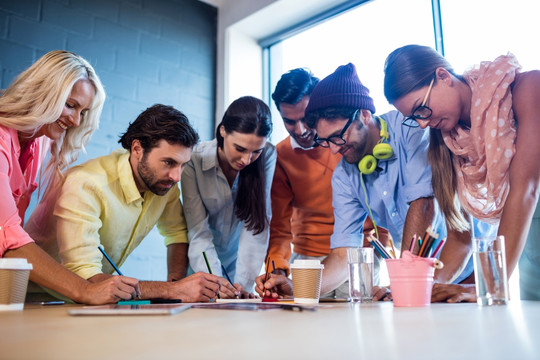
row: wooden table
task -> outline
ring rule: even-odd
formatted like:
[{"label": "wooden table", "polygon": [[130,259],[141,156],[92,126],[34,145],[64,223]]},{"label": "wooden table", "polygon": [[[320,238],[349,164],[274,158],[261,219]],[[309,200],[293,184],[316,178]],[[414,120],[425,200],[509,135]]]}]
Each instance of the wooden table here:
[{"label": "wooden table", "polygon": [[512,302],[507,306],[482,308],[474,304],[436,304],[423,308],[397,308],[390,302],[369,304],[325,304],[315,311],[296,312],[280,310],[252,311],[193,309],[171,316],[130,316],[84,317],[67,315],[68,306],[56,306],[50,307],[26,306],[23,312],[0,312],[0,359],[256,359],[466,359],[540,359],[540,302]]}]

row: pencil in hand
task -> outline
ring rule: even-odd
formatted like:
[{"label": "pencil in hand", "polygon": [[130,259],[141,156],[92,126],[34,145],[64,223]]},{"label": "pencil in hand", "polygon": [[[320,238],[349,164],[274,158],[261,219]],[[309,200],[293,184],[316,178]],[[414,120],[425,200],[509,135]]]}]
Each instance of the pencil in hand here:
[{"label": "pencil in hand", "polygon": [[[206,254],[204,250],[202,253],[206,263],[209,274],[213,275],[212,274],[212,271]],[[220,299],[219,291],[218,289],[217,298]]]},{"label": "pencil in hand", "polygon": [[233,287],[236,291],[235,298],[237,298],[238,300],[239,296],[240,298],[238,290],[230,278],[223,264],[221,264],[222,271],[226,277],[229,282]]},{"label": "pencil in hand", "polygon": [[105,251],[103,247],[101,245],[97,247],[103,255],[113,268],[117,273],[118,275],[123,276],[123,274],[120,270],[108,255]]},{"label": "pencil in hand", "polygon": [[[122,272],[120,270],[108,255],[105,251],[102,245],[99,245],[98,248],[103,255],[117,273],[118,275],[123,276],[124,276]],[[135,289],[136,297],[136,299],[140,299],[141,295],[141,293],[138,283]]]},{"label": "pencil in hand", "polygon": [[270,263],[270,259],[268,258],[267,258],[265,266],[265,279],[262,285],[263,289],[262,290],[263,294],[262,294],[264,299],[266,296],[266,290],[264,286],[268,279],[268,272]]}]

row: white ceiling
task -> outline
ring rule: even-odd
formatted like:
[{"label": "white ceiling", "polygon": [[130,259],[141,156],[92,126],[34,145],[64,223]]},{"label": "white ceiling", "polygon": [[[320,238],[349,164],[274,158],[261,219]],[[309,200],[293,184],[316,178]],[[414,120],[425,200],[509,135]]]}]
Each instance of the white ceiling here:
[{"label": "white ceiling", "polygon": [[260,39],[292,26],[300,21],[310,18],[326,10],[345,2],[347,0],[235,0],[198,0],[200,1],[209,4],[218,8],[219,17],[221,25],[225,28],[234,25],[235,29],[243,32],[256,39]]}]

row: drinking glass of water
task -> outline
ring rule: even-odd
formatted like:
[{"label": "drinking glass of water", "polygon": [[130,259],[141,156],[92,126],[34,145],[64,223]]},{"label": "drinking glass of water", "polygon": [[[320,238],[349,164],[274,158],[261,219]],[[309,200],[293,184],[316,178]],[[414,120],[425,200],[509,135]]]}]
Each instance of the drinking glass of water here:
[{"label": "drinking glass of water", "polygon": [[347,253],[349,272],[349,295],[352,302],[371,302],[373,298],[373,248],[369,247],[360,247],[356,248],[347,248]]},{"label": "drinking glass of water", "polygon": [[505,305],[508,301],[508,285],[505,252],[505,241],[504,236],[497,236],[493,237],[481,237],[473,239],[473,254],[477,299],[477,303],[482,306],[499,305]]}]

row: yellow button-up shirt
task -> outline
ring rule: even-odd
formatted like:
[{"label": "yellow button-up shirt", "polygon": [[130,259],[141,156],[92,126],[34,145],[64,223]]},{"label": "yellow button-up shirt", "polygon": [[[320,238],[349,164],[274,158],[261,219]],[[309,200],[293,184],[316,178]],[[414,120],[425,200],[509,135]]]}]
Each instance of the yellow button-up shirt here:
[{"label": "yellow button-up shirt", "polygon": [[174,243],[188,243],[187,228],[180,199],[180,191],[178,186],[173,186],[165,196],[159,196],[147,191],[141,196],[136,186],[129,160],[129,152],[121,148],[108,155],[94,159],[68,170],[63,185],[59,191],[41,202],[32,215],[25,228],[38,244],[70,270],[87,279],[99,273],[114,273],[113,269],[98,249],[99,244],[103,246],[110,257],[118,266],[122,265],[129,255],[133,251],[156,224],[167,246]]}]

